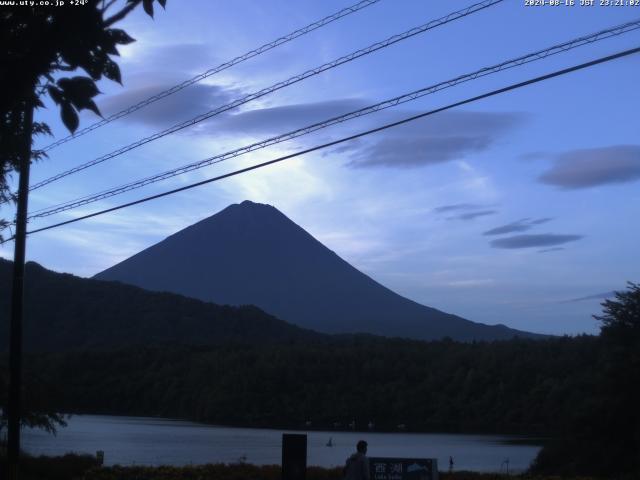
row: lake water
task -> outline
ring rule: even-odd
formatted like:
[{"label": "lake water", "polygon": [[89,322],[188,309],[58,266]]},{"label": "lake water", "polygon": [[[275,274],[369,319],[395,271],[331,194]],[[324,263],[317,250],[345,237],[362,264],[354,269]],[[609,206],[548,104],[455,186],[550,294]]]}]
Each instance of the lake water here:
[{"label": "lake water", "polygon": [[[70,452],[95,454],[99,449],[105,451],[105,465],[179,465],[214,463],[234,463],[244,456],[247,463],[259,465],[280,464],[281,456],[282,430],[219,427],[184,421],[154,418],[84,415],[77,415],[68,420],[68,427],[59,430],[55,437],[38,430],[23,430],[22,443],[25,450],[31,454],[58,455]],[[437,458],[440,470],[448,469],[449,455],[455,459],[455,470],[467,470],[487,472],[496,472],[506,469],[505,461],[509,460],[509,471],[518,472],[526,469],[539,451],[539,446],[508,443],[523,437],[488,435],[389,433],[325,432],[292,432],[308,434],[308,464],[327,467],[341,466],[353,451],[358,440],[365,439],[369,445],[368,455],[376,457],[404,457]],[[333,447],[325,445],[332,438]]]}]

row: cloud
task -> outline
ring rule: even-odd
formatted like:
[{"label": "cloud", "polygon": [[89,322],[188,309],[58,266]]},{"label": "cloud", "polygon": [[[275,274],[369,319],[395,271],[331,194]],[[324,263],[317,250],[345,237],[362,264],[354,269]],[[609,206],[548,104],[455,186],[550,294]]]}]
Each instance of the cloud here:
[{"label": "cloud", "polygon": [[554,248],[543,249],[538,251],[538,253],[547,253],[552,252],[565,250],[565,248],[563,247],[552,247]]},{"label": "cloud", "polygon": [[[357,110],[367,105],[366,101],[355,99],[339,99],[321,102],[297,104],[246,110],[238,112],[234,109],[215,116],[201,125],[196,133],[207,136],[216,133],[252,134],[269,135],[286,132],[310,125]],[[195,84],[145,108],[127,117],[128,120],[156,126],[166,126],[186,120],[241,98],[246,93],[239,90],[213,85]],[[170,84],[146,86],[108,97],[100,105],[101,111],[107,115],[118,111],[171,87]],[[358,147],[359,143],[354,141],[334,149],[334,153],[343,153]]]},{"label": "cloud", "polygon": [[470,137],[461,136],[437,137],[422,137],[418,136],[411,138],[394,137],[390,136],[364,148],[353,156],[348,166],[359,167],[386,166],[409,168],[450,161],[464,156],[468,153],[486,150],[491,142],[490,138],[486,136]]},{"label": "cloud", "polygon": [[498,213],[496,210],[484,210],[478,211],[465,213],[458,215],[445,218],[448,220],[463,220],[465,221],[472,220],[479,217],[491,215]]},{"label": "cloud", "polygon": [[[360,167],[366,164],[385,164],[390,162],[402,166],[416,166],[413,164],[432,163],[452,160],[470,152],[483,150],[489,147],[499,135],[522,121],[523,115],[515,113],[444,112],[438,115],[437,121],[421,121],[377,134],[378,139],[375,143],[359,140],[334,148],[333,153],[348,154],[350,158],[349,165]],[[218,131],[265,134],[282,133],[323,121],[364,108],[372,102],[352,97],[319,102],[303,103],[253,109],[218,117],[210,123],[211,129]],[[382,111],[376,115],[376,125],[391,122],[411,115],[415,112]]]},{"label": "cloud", "polygon": [[557,155],[553,159],[554,165],[539,177],[540,182],[555,186],[567,190],[588,188],[597,186],[632,182],[640,179],[640,146],[632,145],[619,145],[600,148],[574,150]]},{"label": "cloud", "polygon": [[446,286],[457,288],[480,287],[487,286],[495,284],[495,280],[488,278],[479,278],[481,279],[454,280],[446,283]]},{"label": "cloud", "polygon": [[[456,112],[442,112],[432,118],[427,118],[379,133],[377,139],[352,154],[348,165],[354,167],[381,167],[412,168],[455,160],[469,155],[487,150],[491,146],[505,133],[524,122],[524,115],[517,113],[499,113],[454,111]],[[410,114],[406,112],[402,117],[394,113],[396,120]]]},{"label": "cloud", "polygon": [[616,293],[615,291],[606,292],[594,294],[577,298],[565,300],[558,303],[572,303],[591,300],[600,300],[614,297]]},{"label": "cloud", "polygon": [[[127,121],[145,124],[156,127],[168,127],[176,123],[184,121],[206,112],[214,108],[231,102],[241,94],[239,91],[215,85],[195,84],[135,112],[125,117]],[[169,88],[170,84],[159,84],[127,89],[122,93],[109,96],[100,102],[99,107],[104,116],[107,116],[124,109]]]},{"label": "cloud", "polygon": [[444,205],[439,207],[434,208],[435,213],[442,213],[451,211],[462,210],[469,210],[480,209],[484,207],[482,205],[466,203],[461,203],[457,204]]},{"label": "cloud", "polygon": [[340,155],[351,152],[351,151],[356,149],[360,147],[363,143],[361,139],[353,139],[336,147],[332,149],[325,149],[321,151],[322,157],[326,157],[336,155]]},{"label": "cloud", "polygon": [[[249,110],[221,117],[210,125],[216,132],[221,130],[235,132],[267,134],[272,133],[282,133],[300,128],[354,111],[367,106],[367,101],[356,99],[339,99],[320,102],[296,104]],[[342,153],[348,149],[343,146]],[[348,148],[353,148],[353,144]]]},{"label": "cloud", "polygon": [[[372,139],[355,142],[336,148],[334,152],[348,157],[348,166],[359,167],[388,166],[410,168],[456,160],[471,154],[487,150],[507,131],[521,123],[524,117],[517,113],[459,112],[441,112],[436,118],[423,120],[379,133]],[[195,133],[202,135],[217,133],[271,135],[290,131],[330,119],[366,107],[370,102],[363,99],[346,98],[320,102],[304,103],[226,112],[216,116],[199,126]],[[128,116],[126,120],[158,127],[165,127],[183,121],[240,98],[245,92],[215,85],[196,84]],[[155,85],[147,85],[105,98],[99,105],[104,115],[110,115],[170,87],[169,82]],[[384,111],[376,115],[376,125],[391,122],[410,115],[415,112]]]},{"label": "cloud", "polygon": [[519,235],[493,240],[489,243],[493,248],[514,249],[537,247],[542,247],[560,245],[579,240],[585,236],[581,235],[569,235],[547,234],[527,234],[523,235]]},{"label": "cloud", "polygon": [[551,218],[542,218],[534,220],[530,220],[527,218],[514,222],[498,227],[494,228],[483,233],[484,236],[499,235],[509,233],[520,232],[529,230],[535,226],[540,224],[545,223],[551,220]]},{"label": "cloud", "polygon": [[433,211],[439,214],[460,211],[466,212],[454,216],[446,217],[446,220],[463,220],[465,221],[472,220],[479,217],[496,214],[498,210],[488,209],[489,206],[485,205],[466,203],[454,204],[444,205],[434,208]]},{"label": "cloud", "polygon": [[535,225],[537,225],[545,223],[554,219],[551,217],[544,217],[542,218],[530,221],[530,224]]}]

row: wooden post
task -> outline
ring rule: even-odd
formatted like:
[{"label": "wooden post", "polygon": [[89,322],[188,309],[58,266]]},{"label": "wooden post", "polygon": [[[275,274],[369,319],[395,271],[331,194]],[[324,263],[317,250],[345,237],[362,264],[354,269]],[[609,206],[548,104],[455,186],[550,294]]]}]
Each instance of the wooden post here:
[{"label": "wooden post", "polygon": [[22,335],[24,292],[24,276],[26,241],[26,231],[29,185],[29,176],[31,156],[31,141],[33,121],[33,101],[29,95],[25,104],[23,123],[24,142],[22,148],[20,163],[14,258],[11,305],[9,344],[9,380],[8,415],[8,435],[7,454],[8,480],[18,480],[18,470],[20,450],[20,432],[22,373]]}]

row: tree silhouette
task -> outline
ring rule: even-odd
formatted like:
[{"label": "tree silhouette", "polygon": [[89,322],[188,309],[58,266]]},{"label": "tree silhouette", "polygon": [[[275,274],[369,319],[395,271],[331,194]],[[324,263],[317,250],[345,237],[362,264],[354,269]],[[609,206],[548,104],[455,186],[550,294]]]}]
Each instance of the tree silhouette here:
[{"label": "tree silhouette", "polygon": [[[104,77],[121,83],[120,69],[111,57],[118,55],[117,46],[135,41],[126,32],[112,27],[140,5],[152,17],[155,0],[87,0],[75,4],[43,6],[29,6],[23,5],[5,6],[0,12],[0,130],[0,201],[17,200],[14,263],[10,324],[10,357],[8,398],[6,411],[8,415],[7,477],[12,480],[18,477],[20,423],[32,417],[25,414],[21,401],[22,379],[22,328],[26,224],[29,184],[29,170],[32,160],[43,157],[42,152],[32,152],[33,136],[39,134],[52,134],[47,124],[33,121],[34,109],[43,107],[42,98],[47,95],[59,106],[62,122],[73,133],[79,125],[78,112],[85,109],[101,114],[93,99],[100,92],[94,82]],[[14,171],[20,172],[17,198],[9,189],[7,178]],[[64,76],[64,72],[84,71],[87,75]],[[55,418],[45,414],[43,426],[47,428],[47,419],[56,422]],[[0,230],[10,224],[5,220],[1,220]],[[167,0],[156,0],[163,8]]]},{"label": "tree silhouette", "polygon": [[[141,4],[148,15],[153,16],[154,0],[100,1],[92,0],[83,5],[59,7],[28,7],[24,6],[4,7],[0,11],[0,104],[0,203],[15,199],[6,182],[13,171],[18,173],[26,143],[30,149],[33,135],[52,133],[45,123],[28,121],[34,108],[43,108],[42,98],[48,95],[59,108],[63,123],[73,133],[79,125],[78,112],[85,109],[101,115],[93,99],[99,92],[95,82],[103,78],[121,83],[121,75],[118,65],[112,58],[118,55],[117,47],[135,41],[126,32],[113,26]],[[65,72],[85,71],[86,75],[63,76]],[[44,153],[31,152],[32,159],[40,159]],[[0,231],[7,226],[7,220],[0,220]],[[167,0],[155,0],[163,8]]]},{"label": "tree silhouette", "polygon": [[628,282],[628,291],[615,292],[615,300],[606,299],[602,304],[603,310],[603,315],[594,315],[595,319],[601,322],[601,334],[609,340],[619,341],[623,343],[637,341],[640,334],[640,285],[632,282]]},{"label": "tree silhouette", "polygon": [[601,324],[601,339],[603,343],[602,377],[600,394],[604,400],[604,411],[602,416],[606,421],[605,432],[597,432],[609,451],[608,455],[615,464],[612,468],[615,472],[640,474],[640,288],[639,284],[628,282],[628,290],[615,292],[615,299],[605,300],[602,304],[604,314],[594,316]]},{"label": "tree silhouette", "polygon": [[640,472],[640,385],[640,285],[629,281],[627,291],[615,292],[615,299],[609,299],[602,302],[603,315],[594,315],[595,319],[601,322],[600,346],[594,354],[597,359],[594,386],[583,391],[583,400],[575,407],[573,416],[568,419],[564,435],[541,450],[533,469],[539,473],[600,475],[608,478],[619,475],[626,475],[635,479]]}]

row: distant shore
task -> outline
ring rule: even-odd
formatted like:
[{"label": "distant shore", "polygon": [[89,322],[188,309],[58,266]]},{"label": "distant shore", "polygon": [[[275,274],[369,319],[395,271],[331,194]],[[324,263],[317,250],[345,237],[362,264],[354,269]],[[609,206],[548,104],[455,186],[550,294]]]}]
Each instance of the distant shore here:
[{"label": "distant shore", "polygon": [[291,423],[275,423],[267,425],[261,423],[239,422],[211,422],[188,417],[178,417],[158,415],[142,415],[92,410],[90,411],[60,412],[60,414],[71,417],[84,415],[89,416],[124,417],[131,417],[190,422],[213,427],[232,428],[245,428],[263,430],[281,430],[303,432],[352,433],[359,433],[366,434],[370,433],[401,434],[411,433],[422,434],[449,434],[472,435],[487,435],[521,437],[508,440],[508,444],[541,445],[553,437],[540,431],[504,430],[496,429],[474,428],[465,429],[454,426],[435,426],[431,428],[414,428],[406,424],[404,428],[379,426],[377,425],[371,428],[356,425],[356,428],[349,428],[346,424],[335,427],[330,425],[326,425]]}]

